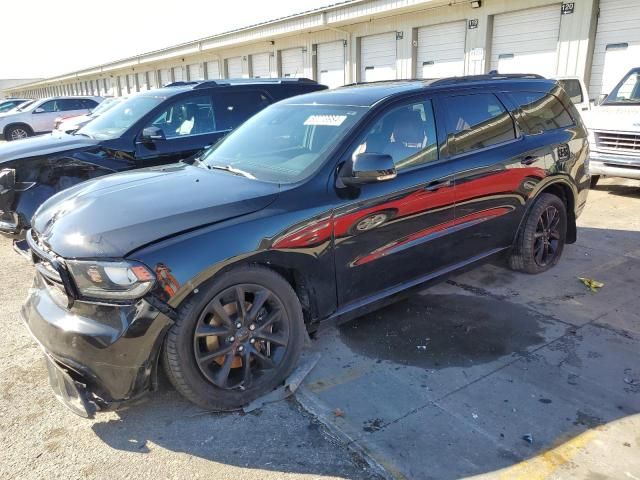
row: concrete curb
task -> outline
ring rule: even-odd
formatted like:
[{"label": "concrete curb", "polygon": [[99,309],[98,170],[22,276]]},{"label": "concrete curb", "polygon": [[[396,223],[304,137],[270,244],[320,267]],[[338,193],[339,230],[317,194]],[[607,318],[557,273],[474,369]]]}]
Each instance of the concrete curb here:
[{"label": "concrete curb", "polygon": [[386,480],[406,480],[406,477],[377,457],[373,452],[373,448],[368,441],[358,438],[352,433],[343,428],[333,420],[335,416],[333,411],[304,386],[301,386],[297,391],[295,397],[298,402],[305,410],[316,418],[340,441],[352,452],[363,458],[372,470]]}]

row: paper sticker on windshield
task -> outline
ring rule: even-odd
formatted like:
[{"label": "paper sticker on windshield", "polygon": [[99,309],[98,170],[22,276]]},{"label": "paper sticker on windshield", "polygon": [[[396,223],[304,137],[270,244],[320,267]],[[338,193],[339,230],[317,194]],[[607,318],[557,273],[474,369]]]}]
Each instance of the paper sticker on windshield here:
[{"label": "paper sticker on windshield", "polygon": [[346,120],[347,116],[345,115],[310,115],[304,123],[304,125],[332,126],[339,126]]}]

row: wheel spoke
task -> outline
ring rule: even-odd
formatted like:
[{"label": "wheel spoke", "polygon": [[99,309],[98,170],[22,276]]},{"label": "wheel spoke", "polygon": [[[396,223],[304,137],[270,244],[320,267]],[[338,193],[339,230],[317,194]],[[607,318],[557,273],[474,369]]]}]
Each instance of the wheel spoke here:
[{"label": "wheel spoke", "polygon": [[218,298],[216,298],[206,307],[206,313],[214,313],[226,326],[232,327],[234,324]]},{"label": "wheel spoke", "polygon": [[268,357],[263,354],[259,351],[256,349],[254,347],[252,353],[263,368],[271,369],[276,367],[276,365],[271,358]]},{"label": "wheel spoke", "polygon": [[223,364],[215,374],[212,379],[213,383],[222,388],[226,388],[227,382],[231,368],[234,359],[234,355],[228,354],[226,356]]},{"label": "wheel spoke", "polygon": [[288,337],[285,335],[278,335],[268,332],[262,331],[255,335],[256,338],[267,341],[274,344],[282,346],[286,346],[288,342]]},{"label": "wheel spoke", "polygon": [[236,286],[235,289],[237,308],[237,315],[238,319],[244,323],[246,317],[245,300],[245,289],[241,286]]},{"label": "wheel spoke", "polygon": [[243,377],[242,386],[246,388],[250,386],[252,378],[251,365],[250,357],[250,353],[248,349],[242,358],[243,360],[243,373],[242,371]]},{"label": "wheel spoke", "polygon": [[231,356],[226,354],[230,353],[233,349],[233,345],[227,345],[205,354],[197,357],[198,362],[202,365],[208,364],[216,358],[224,355]]},{"label": "wheel spoke", "polygon": [[196,329],[195,333],[195,337],[199,338],[211,336],[222,336],[227,335],[231,332],[227,327],[222,327],[216,326],[209,324],[200,324]]},{"label": "wheel spoke", "polygon": [[542,241],[541,244],[536,251],[534,255],[536,262],[540,265],[542,264],[544,251],[544,244]]},{"label": "wheel spoke", "polygon": [[559,231],[555,230],[551,230],[550,233],[550,238],[557,240],[561,239],[560,238],[560,234]]},{"label": "wheel spoke", "polygon": [[275,323],[280,319],[281,312],[277,310],[272,312],[271,312],[267,318],[262,323],[257,326],[256,332],[260,333],[264,331],[269,327]]},{"label": "wheel spoke", "polygon": [[268,290],[262,289],[254,294],[254,298],[251,307],[247,313],[249,322],[252,322],[256,320],[258,314],[264,305],[266,301],[270,298],[271,294]]},{"label": "wheel spoke", "polygon": [[534,234],[534,238],[537,239],[541,238],[544,235],[543,232],[536,231]]}]

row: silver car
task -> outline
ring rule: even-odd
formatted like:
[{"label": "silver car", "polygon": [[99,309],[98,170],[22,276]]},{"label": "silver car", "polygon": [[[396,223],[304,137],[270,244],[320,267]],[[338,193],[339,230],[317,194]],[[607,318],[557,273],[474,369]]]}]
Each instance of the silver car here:
[{"label": "silver car", "polygon": [[25,138],[35,135],[51,132],[54,128],[55,119],[61,115],[70,116],[83,115],[90,112],[102,101],[102,97],[84,96],[77,97],[53,97],[37,100],[23,108],[19,107],[15,110],[0,115],[0,134],[8,141]]}]

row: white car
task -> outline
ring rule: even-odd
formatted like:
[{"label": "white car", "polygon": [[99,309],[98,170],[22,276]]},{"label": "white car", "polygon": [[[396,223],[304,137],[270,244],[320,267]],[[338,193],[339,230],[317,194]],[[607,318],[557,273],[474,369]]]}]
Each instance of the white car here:
[{"label": "white car", "polygon": [[586,86],[584,82],[580,77],[574,76],[565,76],[561,77],[556,77],[556,79],[568,95],[578,111],[582,114],[591,109],[591,106]]},{"label": "white car", "polygon": [[95,118],[101,115],[108,110],[118,104],[127,99],[129,97],[111,97],[103,100],[97,107],[87,114],[76,116],[65,115],[64,117],[59,117],[55,119],[54,129],[66,133],[70,133],[74,132]]},{"label": "white car", "polygon": [[640,179],[640,67],[636,67],[628,72],[608,95],[602,95],[597,105],[588,112],[583,112],[583,118],[589,130],[590,153],[589,162],[589,172],[591,176],[592,188],[596,185],[600,176],[609,176],[636,179]]},{"label": "white car", "polygon": [[0,115],[0,134],[8,141],[26,138],[34,135],[51,132],[54,127],[55,119],[62,114],[76,116],[88,113],[102,102],[102,97],[54,97],[37,100],[24,108],[19,107],[15,110]]}]

